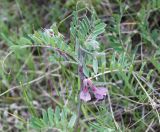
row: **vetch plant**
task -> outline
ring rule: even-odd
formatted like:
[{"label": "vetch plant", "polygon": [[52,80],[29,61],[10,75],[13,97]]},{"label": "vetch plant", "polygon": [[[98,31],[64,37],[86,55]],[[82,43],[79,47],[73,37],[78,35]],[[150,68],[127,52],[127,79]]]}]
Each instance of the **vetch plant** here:
[{"label": "vetch plant", "polygon": [[[54,58],[54,63],[59,63],[63,64],[64,61],[67,61],[68,63],[73,62],[77,64],[78,78],[80,82],[80,91],[78,97],[79,98],[78,103],[78,114],[75,126],[75,132],[78,127],[80,114],[81,104],[81,100],[82,100],[86,102],[90,100],[91,100],[91,94],[95,94],[94,95],[97,100],[103,99],[107,94],[107,89],[103,87],[96,87],[93,83],[89,78],[94,75],[96,75],[99,71],[99,65],[101,65],[101,67],[105,67],[105,53],[101,51],[100,50],[100,45],[99,38],[102,33],[104,33],[106,25],[99,19],[97,17],[94,11],[92,12],[90,19],[86,16],[79,18],[78,16],[78,12],[76,11],[74,12],[73,13],[73,17],[70,28],[70,43],[66,43],[65,38],[63,35],[58,32],[58,31],[57,25],[53,24],[50,29],[44,29],[44,31],[35,31],[34,35],[29,35],[30,39],[22,38],[24,43],[23,44],[22,48],[33,47],[41,47],[50,49],[51,52],[55,54],[49,58]],[[25,43],[29,44],[31,45],[25,45],[27,44]]]},{"label": "vetch plant", "polygon": [[77,56],[78,62],[78,73],[80,81],[80,89],[81,91],[79,97],[78,112],[78,116],[74,131],[78,128],[79,121],[80,115],[81,103],[80,99],[87,101],[91,100],[91,96],[88,90],[92,90],[95,95],[96,98],[99,99],[103,99],[103,96],[106,95],[106,90],[104,90],[104,88],[99,89],[94,86],[91,81],[91,80],[85,78],[89,77],[92,72],[87,67],[88,64],[92,63],[94,73],[97,74],[98,72],[98,62],[97,58],[99,57],[103,58],[100,60],[102,61],[101,63],[105,62],[105,53],[101,52],[99,52],[100,45],[98,41],[97,40],[98,36],[104,32],[105,31],[105,27],[106,25],[98,19],[96,17],[94,13],[92,15],[91,20],[90,20],[85,16],[81,21],[78,17],[77,12],[74,12],[73,15],[74,15],[70,30],[71,32],[71,39],[74,44],[75,42],[75,55]]},{"label": "vetch plant", "polygon": [[[77,0],[58,1],[54,0],[50,1],[45,1],[41,7],[39,1],[34,2],[16,0],[14,2],[3,0],[0,4],[2,8],[0,23],[1,30],[0,33],[0,47],[1,45],[0,56],[2,65],[0,69],[1,104],[0,111],[1,116],[0,125],[0,131],[27,131],[35,131],[34,128],[38,129],[37,131],[64,131],[90,131],[104,132],[127,131],[158,131],[160,122],[160,97],[159,84],[160,80],[159,75],[160,71],[159,24],[159,16],[160,0],[155,0],[139,2],[130,0],[126,2],[120,1],[83,0],[77,2]],[[60,18],[64,18],[58,25],[54,24],[50,27],[48,27],[51,21],[58,22]],[[35,33],[26,37],[26,33],[31,33],[33,29],[34,24]],[[97,17],[91,7],[93,7],[100,15]],[[47,25],[48,26],[36,31],[41,25]],[[79,9],[71,14],[70,13],[74,7]],[[107,27],[102,21],[97,18],[101,17],[107,24]],[[33,127],[28,127],[28,117],[31,117],[29,123]],[[112,88],[107,91],[106,85]],[[102,34],[106,28],[105,35]]]}]

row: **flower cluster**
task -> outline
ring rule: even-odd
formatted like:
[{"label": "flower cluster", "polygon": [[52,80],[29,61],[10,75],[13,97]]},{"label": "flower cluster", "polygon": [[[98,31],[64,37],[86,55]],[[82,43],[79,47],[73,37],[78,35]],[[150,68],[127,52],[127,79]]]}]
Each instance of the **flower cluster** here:
[{"label": "flower cluster", "polygon": [[84,79],[83,82],[83,88],[81,92],[80,93],[80,99],[85,101],[86,102],[92,99],[91,98],[90,92],[92,92],[97,100],[103,99],[104,97],[104,95],[105,97],[107,93],[107,89],[103,87],[96,87],[92,82],[90,79]]}]

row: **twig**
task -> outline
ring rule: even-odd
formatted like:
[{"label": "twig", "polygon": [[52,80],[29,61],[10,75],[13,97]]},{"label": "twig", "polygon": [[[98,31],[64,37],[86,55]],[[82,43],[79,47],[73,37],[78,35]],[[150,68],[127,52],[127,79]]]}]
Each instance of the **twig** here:
[{"label": "twig", "polygon": [[153,111],[154,109],[156,113],[158,118],[159,123],[160,125],[160,116],[158,111],[156,107],[157,104],[156,103],[154,100],[154,99],[151,98],[146,90],[138,78],[140,77],[133,72],[132,73],[134,77],[137,81],[140,86],[146,95],[149,101],[150,102],[153,109]]},{"label": "twig", "polygon": [[117,129],[117,132],[119,130],[121,132],[121,130],[118,124],[115,119],[112,107],[110,96],[109,91],[108,92],[108,100],[111,113],[113,120]]},{"label": "twig", "polygon": [[152,127],[154,120],[154,118],[149,125],[146,131],[144,132],[149,132],[150,129],[152,132],[155,132]]}]

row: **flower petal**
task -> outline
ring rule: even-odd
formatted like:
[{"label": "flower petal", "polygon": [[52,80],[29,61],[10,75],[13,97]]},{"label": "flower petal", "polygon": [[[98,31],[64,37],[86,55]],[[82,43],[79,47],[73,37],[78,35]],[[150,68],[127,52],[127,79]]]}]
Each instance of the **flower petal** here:
[{"label": "flower petal", "polygon": [[87,91],[88,92],[81,91],[80,94],[80,99],[85,101],[86,102],[90,100],[91,100],[91,96],[89,92]]},{"label": "flower petal", "polygon": [[107,93],[107,89],[103,87],[98,87],[98,89],[95,85],[94,87],[93,85],[92,90],[96,98],[99,100],[104,98],[104,95],[105,97]]},{"label": "flower petal", "polygon": [[99,94],[95,94],[96,99],[99,100],[103,99],[104,97],[104,96]]},{"label": "flower petal", "polygon": [[84,87],[87,87],[88,81],[88,79],[84,79],[83,82]]},{"label": "flower petal", "polygon": [[86,79],[89,81],[87,81],[89,86],[92,87],[93,84],[91,80],[90,79]]},{"label": "flower petal", "polygon": [[89,79],[84,79],[83,82],[84,87],[90,87],[88,86],[92,87],[92,85],[93,85],[91,80]]},{"label": "flower petal", "polygon": [[96,93],[102,95],[106,95],[107,93],[107,89],[103,87],[99,87],[96,89]]}]

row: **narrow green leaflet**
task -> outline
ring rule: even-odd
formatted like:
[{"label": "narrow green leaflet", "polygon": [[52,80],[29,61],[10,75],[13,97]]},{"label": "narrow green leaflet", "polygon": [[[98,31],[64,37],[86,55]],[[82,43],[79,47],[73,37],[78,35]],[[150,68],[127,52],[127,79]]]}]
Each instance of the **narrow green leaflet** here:
[{"label": "narrow green leaflet", "polygon": [[59,123],[60,117],[60,108],[57,106],[55,110],[55,117],[54,119],[57,125],[58,121]]},{"label": "narrow green leaflet", "polygon": [[83,71],[86,77],[89,77],[89,71],[86,66],[87,65],[83,64]]},{"label": "narrow green leaflet", "polygon": [[43,119],[46,125],[47,123],[48,125],[48,116],[46,111],[44,110],[42,110],[42,113]]},{"label": "narrow green leaflet", "polygon": [[53,111],[51,107],[49,107],[48,110],[48,116],[50,125],[53,126],[54,122],[53,123],[54,120],[54,116],[53,118],[54,114]]},{"label": "narrow green leaflet", "polygon": [[71,128],[73,128],[74,125],[77,117],[76,114],[73,114],[69,122],[68,126]]},{"label": "narrow green leaflet", "polygon": [[99,73],[98,72],[98,62],[96,57],[94,57],[93,60],[93,69],[95,74]]}]

